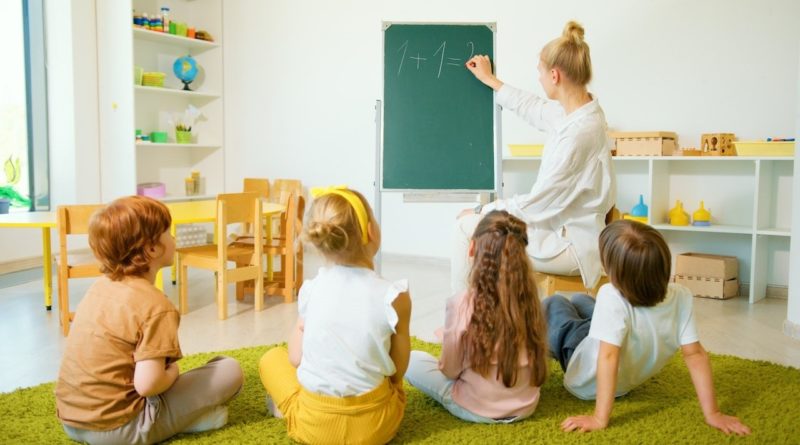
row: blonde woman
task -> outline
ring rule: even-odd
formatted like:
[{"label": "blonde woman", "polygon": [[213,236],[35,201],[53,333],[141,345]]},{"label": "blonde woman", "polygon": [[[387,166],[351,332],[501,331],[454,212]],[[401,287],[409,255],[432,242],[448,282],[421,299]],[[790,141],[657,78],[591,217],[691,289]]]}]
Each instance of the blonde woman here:
[{"label": "blonde woman", "polygon": [[452,257],[451,284],[453,293],[464,290],[469,269],[467,251],[469,240],[480,218],[491,210],[505,210],[526,222],[530,241],[527,251],[536,271],[569,276],[581,275],[587,288],[593,288],[601,276],[601,266],[597,244],[598,235],[605,225],[605,215],[613,207],[616,189],[605,116],[597,100],[587,89],[592,73],[590,50],[584,39],[584,28],[573,21],[567,23],[561,36],[549,42],[541,51],[538,65],[539,81],[547,95],[546,99],[505,84],[494,75],[488,55],[476,55],[465,64],[476,78],[496,92],[496,101],[548,135],[536,181],[529,193],[515,196],[480,207],[463,211],[458,218],[455,247]]}]

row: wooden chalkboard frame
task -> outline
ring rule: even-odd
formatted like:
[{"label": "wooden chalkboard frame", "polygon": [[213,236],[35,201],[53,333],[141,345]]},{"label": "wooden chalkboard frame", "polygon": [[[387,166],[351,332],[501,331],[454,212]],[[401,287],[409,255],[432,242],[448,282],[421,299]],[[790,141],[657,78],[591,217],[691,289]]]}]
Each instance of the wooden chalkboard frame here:
[{"label": "wooden chalkboard frame", "polygon": [[384,101],[378,100],[376,108],[376,191],[378,196],[381,192],[397,192],[417,194],[472,194],[490,192],[496,197],[500,197],[502,193],[501,109],[493,100],[493,147],[492,160],[493,158],[492,179],[493,187],[460,189],[452,188],[433,189],[429,188],[400,188],[386,187],[384,183],[384,140],[383,129],[385,124],[383,120],[386,92],[384,82],[384,71],[386,67],[386,56],[385,52],[386,38],[386,31],[393,25],[405,25],[424,26],[428,25],[451,26],[485,26],[492,32],[492,41],[493,63],[496,59],[496,23],[490,22],[382,22],[382,34],[381,50],[382,58],[382,74],[381,78]]}]

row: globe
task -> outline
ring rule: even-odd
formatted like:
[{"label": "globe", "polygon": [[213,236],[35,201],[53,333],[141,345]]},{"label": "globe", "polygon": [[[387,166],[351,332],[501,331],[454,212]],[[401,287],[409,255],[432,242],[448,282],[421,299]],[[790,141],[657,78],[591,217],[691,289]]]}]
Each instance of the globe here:
[{"label": "globe", "polygon": [[195,80],[198,71],[196,61],[189,55],[176,59],[173,65],[173,71],[177,78],[185,84],[183,90],[190,91],[189,84]]}]

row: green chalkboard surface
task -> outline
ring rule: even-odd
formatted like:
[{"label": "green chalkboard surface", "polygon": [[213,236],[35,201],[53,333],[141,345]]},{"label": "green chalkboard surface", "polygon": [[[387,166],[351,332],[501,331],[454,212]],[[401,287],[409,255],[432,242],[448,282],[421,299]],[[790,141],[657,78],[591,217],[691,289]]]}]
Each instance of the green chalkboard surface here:
[{"label": "green chalkboard surface", "polygon": [[465,62],[475,54],[487,54],[493,59],[493,30],[486,25],[404,24],[392,24],[384,29],[384,76],[382,186],[383,190],[493,190],[495,186],[494,123],[494,102],[492,90],[481,83],[465,68]]}]

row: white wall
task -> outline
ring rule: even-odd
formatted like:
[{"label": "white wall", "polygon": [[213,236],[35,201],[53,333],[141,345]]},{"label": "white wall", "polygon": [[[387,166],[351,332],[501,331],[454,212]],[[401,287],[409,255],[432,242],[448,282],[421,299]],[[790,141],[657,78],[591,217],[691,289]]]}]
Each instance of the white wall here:
[{"label": "white wall", "polygon": [[[734,132],[741,140],[794,133],[798,67],[793,55],[798,53],[800,2],[785,0],[754,2],[748,0],[678,1],[669,0],[597,2],[589,0],[562,2],[496,0],[487,1],[434,2],[415,0],[401,2],[353,0],[347,2],[242,0],[224,3],[227,189],[238,190],[244,176],[294,177],[309,185],[346,183],[372,196],[375,130],[373,105],[382,95],[382,21],[465,22],[497,22],[496,55],[499,77],[511,84],[542,93],[535,74],[540,47],[560,34],[566,20],[577,19],[586,27],[586,39],[592,49],[594,80],[590,87],[604,107],[610,127],[623,130],[677,130],[682,146],[697,146],[701,132]],[[456,213],[464,204],[403,204],[399,194],[383,194],[384,252],[448,258],[451,230]],[[503,144],[543,142],[543,136],[506,111],[503,117]]]},{"label": "white wall", "polygon": [[[791,243],[790,249],[789,272],[789,298],[787,310],[786,333],[800,339],[800,240],[800,205],[800,180],[793,180],[793,196],[795,197],[792,210],[792,236],[795,241]],[[797,101],[795,115],[796,120],[795,133],[794,132],[796,141],[800,141],[800,87],[797,93]],[[800,150],[795,150],[794,173],[796,179],[800,173]],[[800,51],[798,51],[798,62],[800,65]],[[797,85],[800,85],[800,75],[798,75]]]}]

